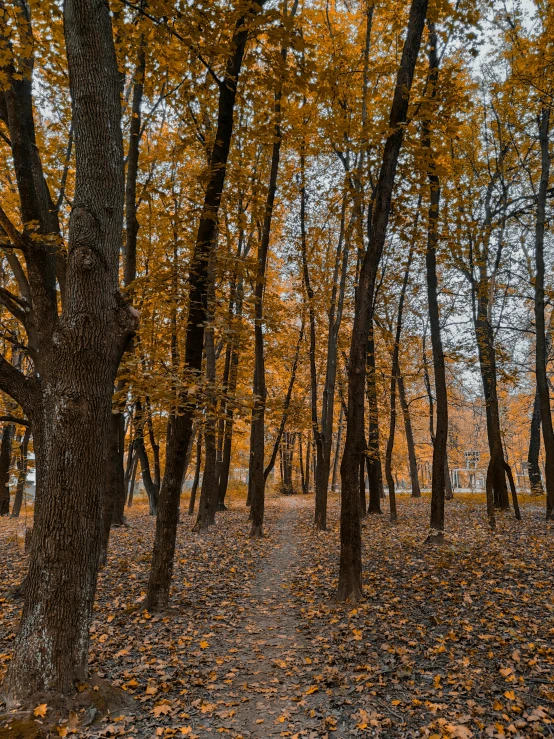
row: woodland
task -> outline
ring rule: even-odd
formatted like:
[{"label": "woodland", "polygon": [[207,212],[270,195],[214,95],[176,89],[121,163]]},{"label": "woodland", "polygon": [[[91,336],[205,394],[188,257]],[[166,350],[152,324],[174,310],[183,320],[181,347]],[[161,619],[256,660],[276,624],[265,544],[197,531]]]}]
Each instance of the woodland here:
[{"label": "woodland", "polygon": [[554,429],[550,396],[554,371],[554,240],[550,227],[553,203],[554,1],[531,0],[0,0],[0,738],[107,737],[349,737],[457,739],[554,736]]}]

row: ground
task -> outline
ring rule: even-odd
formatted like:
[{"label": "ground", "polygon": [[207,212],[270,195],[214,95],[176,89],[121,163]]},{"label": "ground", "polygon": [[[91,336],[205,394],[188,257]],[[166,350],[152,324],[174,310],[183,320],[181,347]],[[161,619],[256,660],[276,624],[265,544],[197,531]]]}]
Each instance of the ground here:
[{"label": "ground", "polygon": [[[302,496],[268,499],[265,539],[251,541],[243,500],[232,500],[232,510],[219,514],[217,526],[205,535],[191,534],[191,519],[184,514],[180,523],[171,611],[159,617],[139,610],[147,581],[154,523],[141,503],[128,512],[129,527],[112,531],[108,567],[101,573],[91,647],[91,670],[136,699],[128,714],[95,721],[94,711],[71,716],[52,736],[133,737],[139,739],[162,736],[258,738],[405,737],[554,737],[554,524],[544,521],[543,507],[531,498],[523,502],[521,523],[509,513],[500,515],[496,533],[489,533],[481,496],[461,496],[447,505],[447,543],[439,547],[425,545],[429,500],[399,496],[399,521],[392,525],[385,514],[364,520],[364,601],[354,607],[334,603],[338,560],[338,501],[330,501],[330,531],[319,534],[312,529],[313,499]],[[21,605],[15,586],[23,580],[26,564],[23,548],[26,520],[0,519],[0,663],[5,670]],[[16,737],[5,715],[0,720],[0,738]],[[39,728],[48,723],[48,704],[32,722]]]}]

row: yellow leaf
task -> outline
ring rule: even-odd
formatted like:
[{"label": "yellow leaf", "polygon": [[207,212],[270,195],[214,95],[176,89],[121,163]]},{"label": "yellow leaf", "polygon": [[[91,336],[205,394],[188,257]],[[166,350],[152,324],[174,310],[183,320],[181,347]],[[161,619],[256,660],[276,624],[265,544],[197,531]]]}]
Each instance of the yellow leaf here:
[{"label": "yellow leaf", "polygon": [[47,709],[47,705],[46,703],[38,705],[33,712],[35,717],[45,717],[46,715]]},{"label": "yellow leaf", "polygon": [[153,707],[152,711],[157,718],[161,715],[166,715],[170,713],[171,712],[171,708],[169,705],[165,704],[160,704]]},{"label": "yellow leaf", "polygon": [[305,695],[309,695],[314,693],[318,691],[318,689],[319,689],[317,685],[312,685],[305,693]]},{"label": "yellow leaf", "polygon": [[516,697],[515,694],[516,693],[512,690],[507,690],[506,692],[505,690],[504,696],[508,699],[512,701],[514,701]]},{"label": "yellow leaf", "polygon": [[156,686],[150,685],[146,688],[146,695],[154,695],[157,693],[158,689]]},{"label": "yellow leaf", "polygon": [[200,642],[200,645],[201,649],[205,649],[209,647],[209,643],[206,641],[204,640]]},{"label": "yellow leaf", "polygon": [[60,737],[65,737],[67,736],[68,730],[67,726],[58,726],[57,729],[57,731]]},{"label": "yellow leaf", "polygon": [[393,706],[397,706],[400,705],[401,701],[397,699],[393,700],[392,699],[391,703]]}]

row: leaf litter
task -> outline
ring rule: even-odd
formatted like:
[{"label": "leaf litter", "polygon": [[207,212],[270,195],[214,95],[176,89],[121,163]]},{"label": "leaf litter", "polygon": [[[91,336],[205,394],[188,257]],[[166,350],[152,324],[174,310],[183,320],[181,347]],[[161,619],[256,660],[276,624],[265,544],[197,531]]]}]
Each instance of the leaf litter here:
[{"label": "leaf litter", "polygon": [[[147,582],[155,521],[141,505],[128,512],[129,526],[112,531],[108,564],[100,575],[95,618],[91,630],[91,670],[135,699],[132,712],[99,719],[89,713],[68,715],[51,736],[116,737],[187,737],[194,739],[220,735],[239,739],[279,737],[318,739],[349,736],[399,738],[541,737],[554,735],[554,657],[553,524],[543,521],[541,507],[526,504],[522,523],[502,514],[492,536],[486,525],[482,502],[459,497],[447,507],[448,542],[442,547],[425,546],[429,502],[399,497],[400,522],[393,526],[385,515],[367,517],[363,523],[365,600],[350,607],[334,603],[339,545],[337,500],[331,500],[328,533],[314,532],[312,500],[299,496],[268,500],[265,538],[250,541],[243,505],[219,515],[218,525],[202,536],[190,532],[191,519],[183,515],[179,530],[170,612],[152,615],[140,609]],[[24,522],[2,519],[0,561],[2,567],[0,665],[6,669],[22,602],[17,589],[25,574],[26,560],[20,544]],[[46,703],[34,709],[37,723],[49,712]]]}]

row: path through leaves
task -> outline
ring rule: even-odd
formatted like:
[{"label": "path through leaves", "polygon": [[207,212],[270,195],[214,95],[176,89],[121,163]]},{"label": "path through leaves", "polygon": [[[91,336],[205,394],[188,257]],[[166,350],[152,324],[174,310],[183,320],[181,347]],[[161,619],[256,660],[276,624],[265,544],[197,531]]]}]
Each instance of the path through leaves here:
[{"label": "path through leaves", "polygon": [[[542,520],[542,509],[526,504],[523,523],[502,516],[494,537],[486,529],[482,502],[460,499],[448,506],[449,542],[440,549],[424,545],[428,500],[412,501],[401,497],[399,523],[393,527],[384,515],[364,521],[365,601],[353,609],[333,603],[338,553],[338,505],[331,504],[331,531],[317,535],[312,528],[312,498],[296,497],[269,500],[266,537],[259,542],[248,539],[248,524],[242,503],[219,517],[218,525],[204,537],[191,533],[188,516],[181,522],[171,612],[160,617],[139,609],[147,580],[154,521],[143,508],[132,509],[128,528],[114,530],[108,565],[100,577],[96,618],[92,628],[92,668],[136,700],[132,715],[96,723],[93,711],[62,721],[55,736],[111,737],[122,736],[144,739],[161,736],[257,738],[408,737],[537,737],[554,735],[554,664],[553,525]],[[2,570],[0,661],[5,669],[22,601],[13,588],[23,579],[27,560],[22,551],[24,523],[1,519],[0,566]],[[36,722],[47,719],[49,707],[42,704]]]}]

